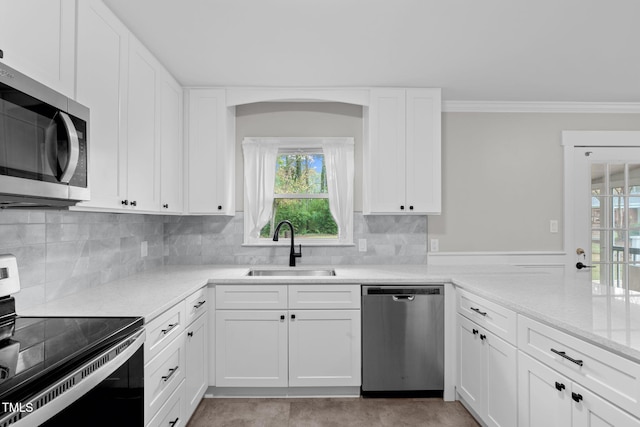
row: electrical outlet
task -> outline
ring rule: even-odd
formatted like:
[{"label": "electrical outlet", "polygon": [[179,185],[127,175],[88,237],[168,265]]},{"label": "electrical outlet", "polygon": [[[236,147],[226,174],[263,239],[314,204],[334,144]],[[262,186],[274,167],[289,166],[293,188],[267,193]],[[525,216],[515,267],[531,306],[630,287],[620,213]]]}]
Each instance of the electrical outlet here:
[{"label": "electrical outlet", "polygon": [[142,241],[141,244],[141,257],[143,258],[148,256],[148,242],[146,241]]},{"label": "electrical outlet", "polygon": [[556,220],[550,220],[550,233],[558,233],[558,221]]},{"label": "electrical outlet", "polygon": [[439,250],[439,240],[437,239],[430,239],[430,252],[438,252]]},{"label": "electrical outlet", "polygon": [[367,240],[365,239],[358,239],[358,246],[359,252],[366,252],[367,250]]}]

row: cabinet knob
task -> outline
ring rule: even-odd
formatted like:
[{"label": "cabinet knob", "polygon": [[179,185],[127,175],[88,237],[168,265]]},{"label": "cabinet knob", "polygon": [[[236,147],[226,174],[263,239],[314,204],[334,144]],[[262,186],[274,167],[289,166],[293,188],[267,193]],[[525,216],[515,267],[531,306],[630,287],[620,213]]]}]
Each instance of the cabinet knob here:
[{"label": "cabinet knob", "polygon": [[163,204],[163,208],[168,209],[169,207],[169,205],[167,204]]},{"label": "cabinet knob", "polygon": [[285,319],[285,315],[281,315],[280,318],[280,320],[284,320]]},{"label": "cabinet knob", "polygon": [[480,334],[480,338],[481,340],[485,340],[487,338],[486,335],[482,334]]},{"label": "cabinet knob", "polygon": [[0,48],[0,59],[2,59],[4,54],[3,53],[3,52]]},{"label": "cabinet knob", "polygon": [[555,388],[559,391],[561,391],[565,389],[566,388],[564,384],[563,383],[555,382]]},{"label": "cabinet knob", "polygon": [[135,201],[131,201],[131,206],[137,206],[137,202]]},{"label": "cabinet knob", "polygon": [[409,207],[410,210],[413,210],[414,208],[413,204],[412,206],[411,204]]},{"label": "cabinet knob", "polygon": [[572,392],[572,399],[576,402],[581,402],[579,401],[583,400],[583,396],[580,394]]},{"label": "cabinet knob", "polygon": [[189,332],[186,334],[190,337],[193,337],[193,332]]},{"label": "cabinet knob", "polygon": [[295,314],[292,314],[291,317],[292,320],[295,320],[296,316]]},{"label": "cabinet knob", "polygon": [[402,204],[400,207],[401,210],[404,210],[405,208],[404,204],[403,206]]},{"label": "cabinet knob", "polygon": [[474,335],[476,335],[480,332],[476,329],[472,329],[473,336]]},{"label": "cabinet knob", "polygon": [[129,201],[125,199],[126,200],[122,200],[121,203],[123,205],[127,206],[129,205]]},{"label": "cabinet knob", "polygon": [[222,206],[220,205],[218,205],[217,209],[220,210],[222,210]]}]

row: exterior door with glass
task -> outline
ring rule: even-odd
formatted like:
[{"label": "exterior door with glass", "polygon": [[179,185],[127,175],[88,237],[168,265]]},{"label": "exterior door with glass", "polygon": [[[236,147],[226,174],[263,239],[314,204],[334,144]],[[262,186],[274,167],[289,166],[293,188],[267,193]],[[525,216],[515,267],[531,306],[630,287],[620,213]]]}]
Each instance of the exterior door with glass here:
[{"label": "exterior door with glass", "polygon": [[640,291],[640,147],[574,147],[573,154],[574,180],[574,248],[567,247],[568,256],[575,255],[575,266],[574,270],[576,277],[591,281],[595,286],[602,286],[602,291],[623,294],[630,291]]}]

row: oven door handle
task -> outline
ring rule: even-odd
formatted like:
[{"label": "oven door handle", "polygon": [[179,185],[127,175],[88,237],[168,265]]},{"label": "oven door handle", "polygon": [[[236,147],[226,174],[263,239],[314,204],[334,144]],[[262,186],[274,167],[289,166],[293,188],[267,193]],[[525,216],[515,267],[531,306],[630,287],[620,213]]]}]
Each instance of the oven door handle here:
[{"label": "oven door handle", "polygon": [[145,329],[140,329],[113,345],[80,367],[46,389],[27,401],[21,402],[23,407],[30,407],[34,408],[32,412],[21,412],[6,413],[0,420],[0,426],[9,418],[14,417],[20,418],[10,426],[16,427],[40,425],[73,403],[89,391],[95,387],[132,357],[142,346],[146,338]]}]

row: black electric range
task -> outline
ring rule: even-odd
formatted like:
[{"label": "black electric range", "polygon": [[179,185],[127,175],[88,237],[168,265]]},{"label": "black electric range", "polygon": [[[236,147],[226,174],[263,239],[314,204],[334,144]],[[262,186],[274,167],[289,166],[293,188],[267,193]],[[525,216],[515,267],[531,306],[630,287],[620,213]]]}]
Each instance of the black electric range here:
[{"label": "black electric range", "polygon": [[19,275],[15,256],[3,253],[0,257],[0,427],[63,426],[81,425],[104,426],[110,425],[129,426],[142,426],[144,419],[143,345],[145,336],[142,317],[23,317],[17,315],[14,294],[20,291]]},{"label": "black electric range", "polygon": [[142,318],[128,317],[16,317],[14,333],[0,342],[0,419],[6,411],[3,402],[21,402],[37,391],[73,370],[105,349],[142,327],[143,323]]}]

